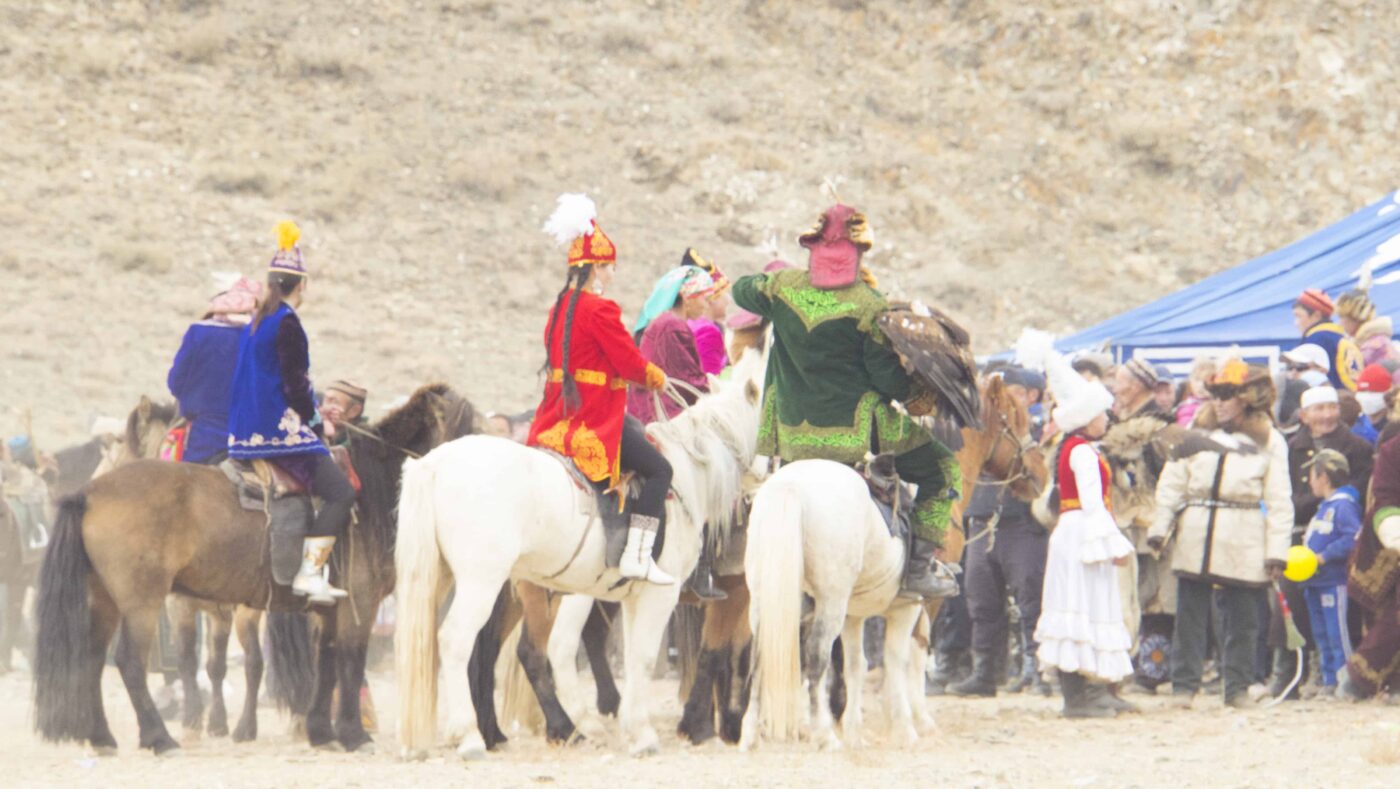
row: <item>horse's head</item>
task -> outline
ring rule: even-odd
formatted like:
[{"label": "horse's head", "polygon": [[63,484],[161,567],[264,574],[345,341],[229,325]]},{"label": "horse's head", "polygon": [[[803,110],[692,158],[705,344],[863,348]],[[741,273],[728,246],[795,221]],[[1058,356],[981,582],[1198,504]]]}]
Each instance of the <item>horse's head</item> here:
[{"label": "horse's head", "polygon": [[445,384],[430,384],[419,388],[406,403],[393,411],[374,426],[374,431],[387,447],[406,450],[422,456],[439,445],[474,432],[474,409],[470,402]]},{"label": "horse's head", "polygon": [[137,405],[128,416],[124,438],[124,457],[119,458],[117,462],[123,462],[145,458],[155,458],[171,426],[178,416],[178,407],[171,403],[162,403],[156,402],[143,395]]},{"label": "horse's head", "polygon": [[1008,485],[1012,495],[1023,501],[1032,501],[1041,493],[1048,479],[1048,470],[1044,453],[1031,434],[1031,421],[1027,408],[1016,400],[1007,389],[1000,376],[992,376],[984,387],[982,395],[983,433],[991,446],[982,469],[985,474]]}]

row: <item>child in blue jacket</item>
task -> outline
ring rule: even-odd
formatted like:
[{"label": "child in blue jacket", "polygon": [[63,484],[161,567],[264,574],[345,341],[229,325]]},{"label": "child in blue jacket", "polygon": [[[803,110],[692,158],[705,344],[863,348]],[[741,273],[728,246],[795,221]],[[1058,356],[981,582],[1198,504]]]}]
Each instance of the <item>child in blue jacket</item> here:
[{"label": "child in blue jacket", "polygon": [[1314,641],[1319,651],[1321,666],[1321,696],[1331,696],[1335,692],[1338,671],[1344,666],[1352,651],[1347,627],[1347,580],[1348,560],[1362,524],[1357,490],[1348,484],[1349,464],[1345,456],[1335,450],[1325,449],[1316,454],[1305,466],[1309,471],[1310,490],[1323,501],[1306,531],[1303,543],[1318,556],[1318,568],[1315,574],[1303,583]]}]

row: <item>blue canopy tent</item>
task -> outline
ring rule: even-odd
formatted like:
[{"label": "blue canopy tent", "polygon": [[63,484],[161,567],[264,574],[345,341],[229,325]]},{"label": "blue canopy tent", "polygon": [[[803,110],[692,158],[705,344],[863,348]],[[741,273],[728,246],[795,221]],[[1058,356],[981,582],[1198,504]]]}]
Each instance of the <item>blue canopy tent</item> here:
[{"label": "blue canopy tent", "polygon": [[1181,373],[1197,355],[1212,349],[1237,346],[1245,357],[1274,363],[1280,353],[1301,341],[1293,322],[1292,305],[1306,287],[1321,288],[1334,298],[1355,287],[1365,264],[1372,263],[1374,281],[1369,295],[1381,315],[1400,316],[1400,195],[1399,191],[1335,224],[1287,246],[1210,277],[1187,288],[1063,338],[1055,344],[1063,352],[1097,349],[1110,351],[1118,362],[1135,356],[1168,365]]}]

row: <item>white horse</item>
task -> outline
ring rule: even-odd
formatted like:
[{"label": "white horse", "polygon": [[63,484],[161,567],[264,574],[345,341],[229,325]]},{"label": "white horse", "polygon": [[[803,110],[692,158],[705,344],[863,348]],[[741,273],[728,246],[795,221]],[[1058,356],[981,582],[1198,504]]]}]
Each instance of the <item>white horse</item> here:
[{"label": "white horse", "polygon": [[[460,738],[458,753],[467,759],[484,755],[485,747],[467,691],[467,665],[476,639],[506,579],[525,580],[550,589],[621,602],[626,670],[619,718],[634,755],[656,752],[660,742],[649,721],[648,686],[664,629],[679,596],[680,584],[661,586],[640,582],[618,585],[618,571],[604,567],[605,538],[601,524],[586,514],[593,508],[594,491],[580,489],[559,459],[504,439],[471,435],[439,447],[420,460],[405,463],[396,550],[397,584],[396,668],[400,687],[399,736],[406,757],[420,757],[436,740],[438,608],[455,578],[456,595],[442,628],[442,671],[446,674],[451,737]],[[741,480],[755,453],[764,358],[750,351],[734,366],[729,381],[712,380],[712,391],[672,421],[654,424],[647,431],[674,469],[660,568],[679,579],[689,576],[699,557],[704,524],[716,540],[727,532],[741,495]]]},{"label": "white horse", "polygon": [[[833,643],[839,633],[843,641],[847,703],[841,724],[846,745],[856,747],[862,744],[863,624],[868,616],[886,616],[884,694],[894,737],[904,745],[917,741],[907,689],[912,631],[921,610],[920,604],[897,596],[905,566],[905,542],[892,536],[861,475],[845,465],[825,460],[803,460],[782,467],[760,486],[751,509],[745,566],[750,594],[750,621],[754,636],[754,692],[743,725],[741,749],[749,749],[763,736],[779,740],[797,737],[805,722],[811,724],[811,737],[823,747],[840,748],[829,707],[827,677]],[[814,603],[809,630],[798,654],[804,592]],[[803,713],[800,694],[804,661],[810,713]]]}]

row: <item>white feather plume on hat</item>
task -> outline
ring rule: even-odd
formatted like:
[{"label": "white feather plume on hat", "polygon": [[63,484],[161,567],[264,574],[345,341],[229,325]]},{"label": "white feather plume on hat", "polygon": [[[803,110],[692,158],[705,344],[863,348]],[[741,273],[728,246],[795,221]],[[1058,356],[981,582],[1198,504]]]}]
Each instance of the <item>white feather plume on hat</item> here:
[{"label": "white feather plume on hat", "polygon": [[1045,371],[1048,388],[1056,403],[1052,416],[1053,420],[1062,430],[1069,432],[1083,427],[1113,406],[1113,396],[1103,384],[1089,381],[1076,372],[1067,360],[1054,349],[1054,337],[1045,332],[1027,328],[1015,344],[1016,359],[1020,366]]},{"label": "white feather plume on hat", "polygon": [[569,244],[579,237],[591,234],[593,230],[593,223],[597,216],[596,204],[586,195],[579,193],[568,193],[559,195],[556,208],[544,225],[543,230],[555,238],[560,246]]}]

